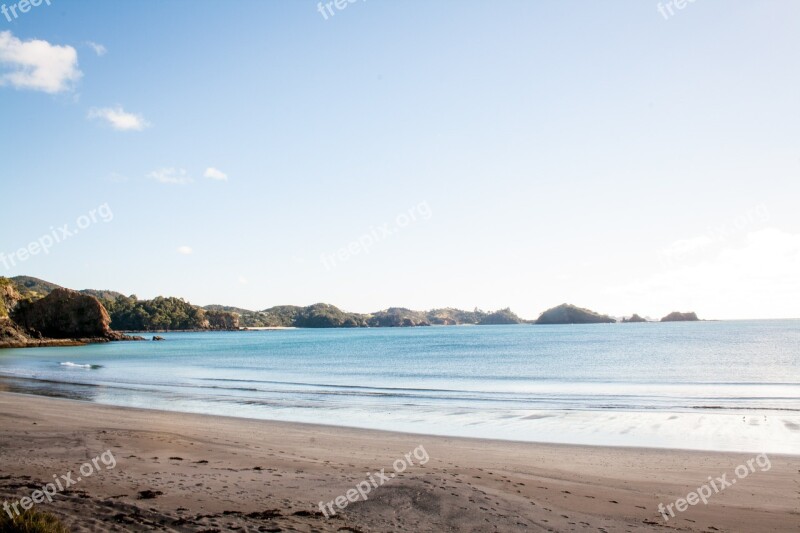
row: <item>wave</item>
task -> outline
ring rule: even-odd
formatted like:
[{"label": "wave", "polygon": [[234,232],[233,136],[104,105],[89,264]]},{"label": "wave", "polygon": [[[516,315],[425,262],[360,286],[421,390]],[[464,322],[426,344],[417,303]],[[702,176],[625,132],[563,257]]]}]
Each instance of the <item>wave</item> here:
[{"label": "wave", "polygon": [[96,369],[102,368],[102,365],[92,364],[79,364],[68,361],[66,362],[61,362],[59,366],[63,366],[73,368]]}]

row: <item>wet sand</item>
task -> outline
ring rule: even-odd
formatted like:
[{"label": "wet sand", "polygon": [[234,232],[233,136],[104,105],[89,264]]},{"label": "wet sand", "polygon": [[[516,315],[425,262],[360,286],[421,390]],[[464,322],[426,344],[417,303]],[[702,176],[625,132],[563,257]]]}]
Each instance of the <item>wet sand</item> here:
[{"label": "wet sand", "polygon": [[[110,449],[117,464],[110,470],[101,462],[95,472],[35,508],[58,515],[73,531],[407,531],[643,531],[674,528],[687,531],[797,531],[800,526],[800,455],[769,455],[769,470],[758,467],[729,487],[664,522],[658,503],[670,504],[718,476],[736,479],[735,469],[757,454],[539,444],[443,437],[112,407],[76,401],[2,392],[0,396],[0,502],[14,502],[69,471],[78,478],[80,465]],[[339,498],[347,506],[327,518],[318,504]],[[348,490],[370,483],[366,501]],[[396,460],[409,464],[404,472],[390,478]],[[381,468],[388,477],[375,487]]]}]

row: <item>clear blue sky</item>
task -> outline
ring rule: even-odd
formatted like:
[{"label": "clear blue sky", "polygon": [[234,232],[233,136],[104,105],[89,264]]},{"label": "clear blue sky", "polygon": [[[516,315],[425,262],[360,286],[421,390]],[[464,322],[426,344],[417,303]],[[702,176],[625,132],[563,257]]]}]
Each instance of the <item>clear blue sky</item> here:
[{"label": "clear blue sky", "polygon": [[[666,19],[652,1],[581,2],[357,1],[325,19],[314,1],[204,1],[124,2],[53,0],[0,22],[0,250],[16,264],[0,265],[0,275],[33,275],[73,288],[113,289],[143,297],[174,294],[199,304],[222,303],[260,309],[277,304],[327,302],[362,313],[391,306],[511,308],[526,318],[565,301],[613,314],[661,315],[673,310],[694,310],[706,318],[800,317],[800,2],[696,0]],[[16,251],[105,204],[114,215],[23,261]],[[332,261],[340,248],[351,250]]]}]

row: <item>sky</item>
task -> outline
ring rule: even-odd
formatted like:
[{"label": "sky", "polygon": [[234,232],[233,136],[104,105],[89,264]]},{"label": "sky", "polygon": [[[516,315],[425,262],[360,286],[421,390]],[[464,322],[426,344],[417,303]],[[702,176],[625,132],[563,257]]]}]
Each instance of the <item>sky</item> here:
[{"label": "sky", "polygon": [[800,11],[796,0],[695,0],[678,9],[674,3],[637,0],[606,2],[359,0],[326,5],[311,1],[144,1],[40,0],[37,6],[2,0],[7,9],[0,23],[0,276],[31,275],[72,288],[111,289],[143,298],[177,295],[201,306],[214,303],[257,309],[283,304],[332,303],[348,311],[369,312],[390,307],[511,309],[526,319],[564,301],[616,316],[637,314],[658,318],[674,310],[697,312],[702,319],[800,318]]}]

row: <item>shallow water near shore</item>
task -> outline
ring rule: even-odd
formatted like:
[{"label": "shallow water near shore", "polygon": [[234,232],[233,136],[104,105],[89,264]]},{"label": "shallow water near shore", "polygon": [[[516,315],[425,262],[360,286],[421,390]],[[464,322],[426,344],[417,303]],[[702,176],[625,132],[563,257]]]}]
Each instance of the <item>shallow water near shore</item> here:
[{"label": "shallow water near shore", "polygon": [[769,320],[683,323],[552,326],[506,326],[166,333],[164,342],[111,343],[77,347],[0,350],[0,390],[65,397],[113,405],[445,435],[530,441],[800,454],[800,320]]}]

